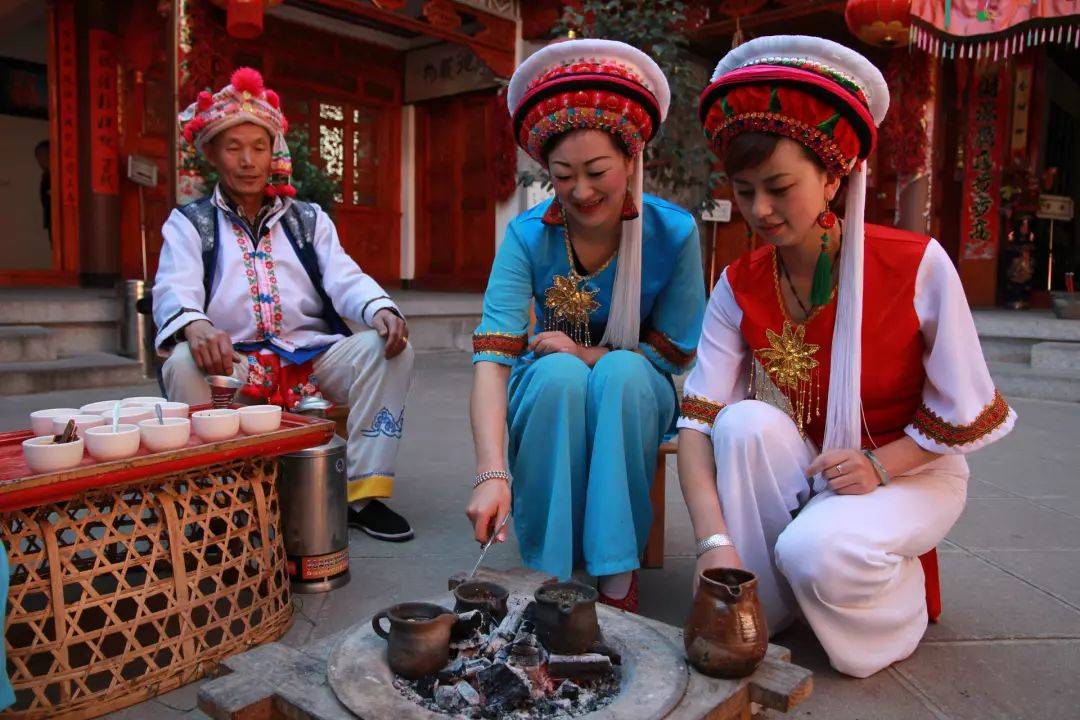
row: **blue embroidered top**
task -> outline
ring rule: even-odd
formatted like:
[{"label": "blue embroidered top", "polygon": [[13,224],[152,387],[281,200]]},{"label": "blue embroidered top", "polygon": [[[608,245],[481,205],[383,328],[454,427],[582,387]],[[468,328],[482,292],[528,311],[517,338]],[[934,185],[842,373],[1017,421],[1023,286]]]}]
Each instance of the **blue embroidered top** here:
[{"label": "blue embroidered top", "polygon": [[[662,199],[645,194],[642,211],[643,228],[640,350],[664,374],[685,373],[693,364],[703,318],[705,298],[698,229],[691,215],[685,210]],[[555,277],[568,275],[573,261],[566,246],[563,227],[546,225],[542,220],[551,200],[533,207],[510,222],[492,268],[484,298],[482,322],[473,335],[473,362],[488,361],[513,367],[534,360],[534,353],[527,352],[530,305],[535,302],[537,317],[536,333],[550,326],[544,293],[553,286]],[[609,314],[618,260],[618,258],[585,279],[581,288],[596,292],[597,308],[589,313],[589,335],[594,344],[602,337]]]}]

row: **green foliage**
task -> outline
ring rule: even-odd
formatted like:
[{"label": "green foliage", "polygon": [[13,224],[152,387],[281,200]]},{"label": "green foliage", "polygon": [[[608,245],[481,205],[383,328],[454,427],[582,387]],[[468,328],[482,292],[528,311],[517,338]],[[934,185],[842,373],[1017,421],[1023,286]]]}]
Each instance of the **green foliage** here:
[{"label": "green foliage", "polygon": [[668,117],[658,137],[647,146],[645,160],[647,189],[695,209],[710,207],[713,188],[723,176],[712,171],[713,158],[697,116],[697,99],[707,81],[709,69],[695,60],[689,49],[689,38],[686,32],[689,3],[672,0],[582,0],[579,11],[567,6],[553,32],[564,35],[572,29],[581,37],[619,40],[643,50],[655,60],[667,78],[671,93],[671,102]]},{"label": "green foliage", "polygon": [[[311,161],[311,154],[308,131],[300,128],[294,128],[289,131],[286,138],[292,160],[292,183],[298,192],[296,198],[317,204],[331,215],[335,205],[334,196],[342,191],[340,183],[328,175],[323,168]],[[195,153],[194,165],[203,179],[204,192],[209,192],[218,181],[218,174],[208,160],[200,153]]]}]

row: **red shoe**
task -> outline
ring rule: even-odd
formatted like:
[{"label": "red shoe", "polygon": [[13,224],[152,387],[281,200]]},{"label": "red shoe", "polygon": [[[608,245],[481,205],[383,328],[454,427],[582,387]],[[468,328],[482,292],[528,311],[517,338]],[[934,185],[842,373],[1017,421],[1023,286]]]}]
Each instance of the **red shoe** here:
[{"label": "red shoe", "polygon": [[602,604],[610,606],[627,612],[636,613],[638,608],[639,593],[638,588],[638,570],[633,570],[630,587],[626,595],[622,598],[617,599],[609,597],[602,592],[598,591],[599,595],[598,601]]}]

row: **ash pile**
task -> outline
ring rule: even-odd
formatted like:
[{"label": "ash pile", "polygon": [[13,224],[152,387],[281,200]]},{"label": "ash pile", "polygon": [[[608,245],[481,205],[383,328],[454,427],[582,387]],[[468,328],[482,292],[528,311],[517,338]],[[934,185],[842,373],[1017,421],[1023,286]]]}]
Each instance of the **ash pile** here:
[{"label": "ash pile", "polygon": [[586,653],[578,655],[549,654],[537,635],[534,619],[535,601],[512,596],[508,601],[507,614],[497,623],[483,610],[474,610],[460,614],[451,634],[450,661],[437,673],[412,682],[398,676],[394,685],[408,698],[432,711],[460,718],[528,720],[546,718],[573,718],[595,711],[611,703],[619,693],[621,659],[618,653],[600,637]]}]

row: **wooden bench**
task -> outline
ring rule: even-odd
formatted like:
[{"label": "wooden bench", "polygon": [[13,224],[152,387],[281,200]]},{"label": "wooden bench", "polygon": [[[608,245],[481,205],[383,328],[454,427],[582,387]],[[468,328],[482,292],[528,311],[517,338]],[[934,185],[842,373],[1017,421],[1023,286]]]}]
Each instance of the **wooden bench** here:
[{"label": "wooden bench", "polygon": [[[667,456],[678,452],[677,438],[659,445],[650,497],[653,513],[653,519],[642,560],[642,568],[661,569],[664,563],[666,464]],[[942,609],[940,586],[940,577],[936,547],[918,558],[924,568],[926,601],[930,622],[938,622]]]}]

